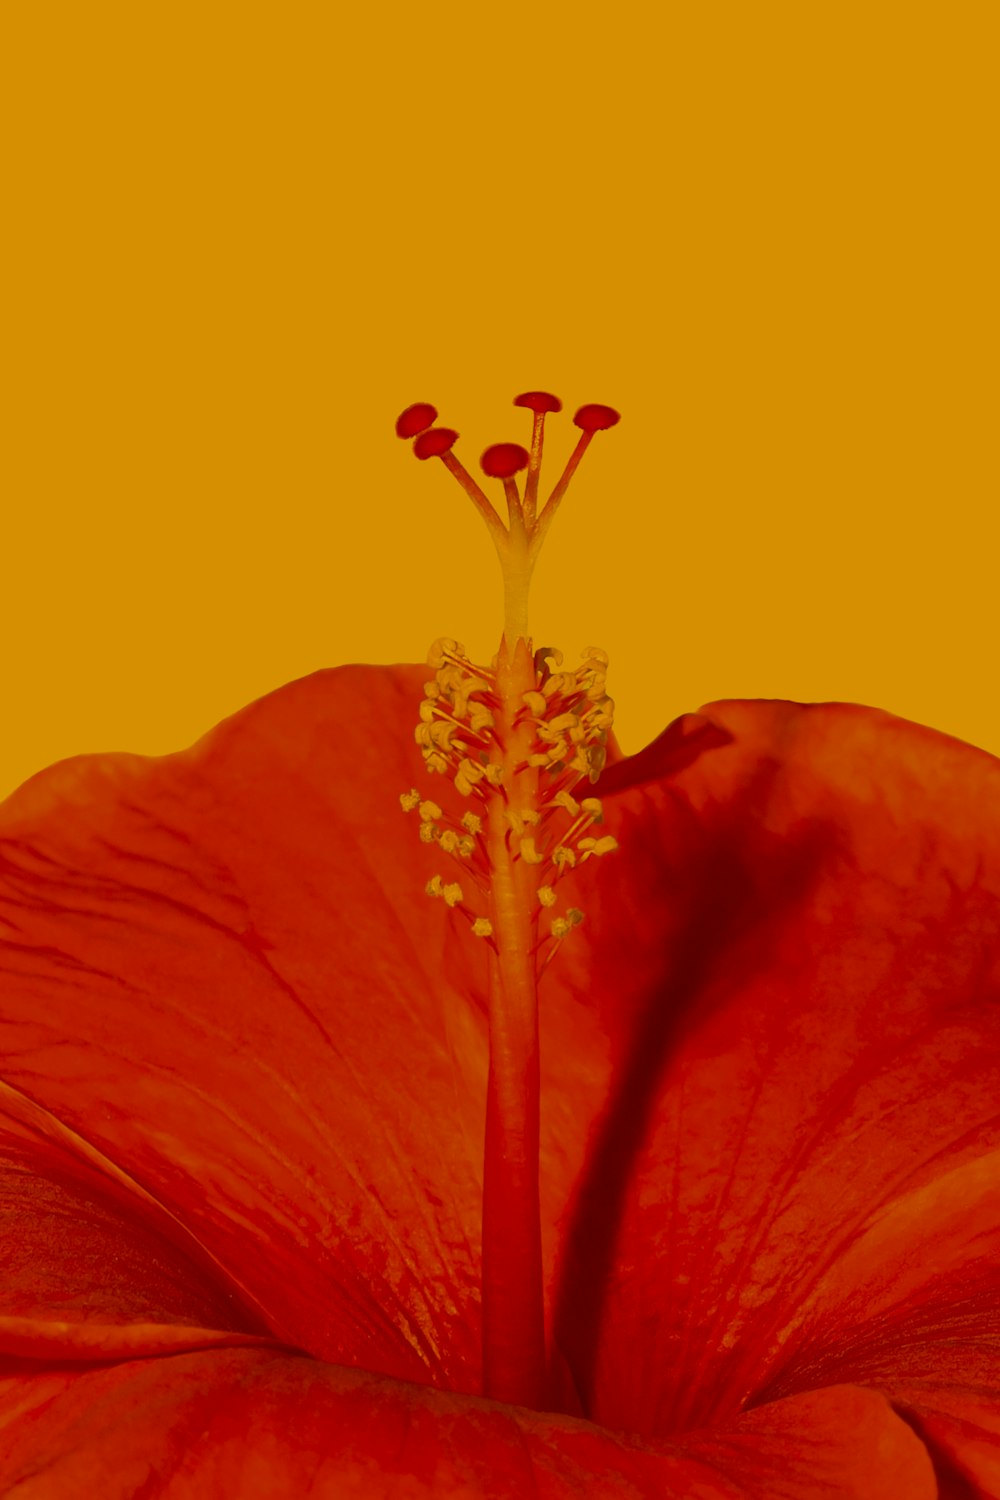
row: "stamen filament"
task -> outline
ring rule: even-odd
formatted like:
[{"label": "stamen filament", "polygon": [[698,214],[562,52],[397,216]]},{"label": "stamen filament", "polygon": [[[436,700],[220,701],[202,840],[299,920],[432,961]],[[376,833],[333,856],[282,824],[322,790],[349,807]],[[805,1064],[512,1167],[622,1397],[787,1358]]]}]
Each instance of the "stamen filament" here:
[{"label": "stamen filament", "polygon": [[589,813],[584,812],[579,815],[559,840],[551,852],[552,857],[558,849],[569,847],[574,840],[593,820]]},{"label": "stamen filament", "polygon": [[[461,730],[463,735],[475,739],[480,746],[485,746],[488,742],[487,738],[467,725],[453,714],[433,704],[431,711],[434,718],[441,722],[449,723]],[[457,738],[453,743],[455,748],[460,748],[464,742]]]},{"label": "stamen filament", "polygon": [[556,953],[562,941],[560,938],[550,938],[551,944],[548,952],[542,960],[538,970],[538,979],[540,980]]}]

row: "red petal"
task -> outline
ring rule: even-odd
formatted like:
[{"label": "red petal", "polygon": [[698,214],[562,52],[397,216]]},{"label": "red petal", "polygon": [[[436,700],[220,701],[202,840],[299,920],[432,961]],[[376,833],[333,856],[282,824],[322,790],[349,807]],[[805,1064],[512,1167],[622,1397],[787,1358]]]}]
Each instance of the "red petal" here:
[{"label": "red petal", "polygon": [[[901,1394],[919,1368],[927,1410],[949,1411],[946,1399],[1000,1401],[1000,1222],[995,1210],[1000,1044],[1000,764],[988,755],[886,715],[849,707],[723,703],[702,712],[730,742],[716,745],[671,778],[628,787],[629,762],[614,768],[627,788],[604,799],[606,822],[622,851],[600,862],[597,889],[581,871],[564,897],[588,913],[577,944],[556,966],[544,1010],[549,1120],[562,1116],[562,1134],[548,1146],[584,1175],[569,1223],[557,1326],[592,1416],[660,1432],[731,1418],[744,1404],[847,1380]],[[582,1160],[568,1131],[602,1107],[606,1110]]]},{"label": "red petal", "polygon": [[486,1500],[595,1500],[686,1500],[750,1500],[778,1494],[788,1500],[883,1500],[888,1495],[937,1500],[937,1486],[923,1445],[878,1396],[849,1388],[814,1392],[748,1415],[728,1433],[694,1434],[682,1445],[648,1444],[568,1418],[549,1417],[263,1351],[221,1350],[95,1369],[79,1376],[60,1370],[0,1380],[0,1481],[6,1494],[25,1484],[50,1500],[73,1500],[94,1493],[106,1500],[130,1500],[151,1485],[197,1500],[236,1496],[362,1496],[366,1500]]},{"label": "red petal", "polygon": [[594,790],[596,795],[603,797],[675,775],[692,764],[708,751],[731,742],[731,734],[703,714],[686,714],[671,722],[651,744],[635,755],[623,757],[615,742],[612,754],[611,745],[615,737],[610,735],[607,767]]},{"label": "red petal", "polygon": [[[6,1081],[66,1124],[184,1224],[280,1339],[330,1359],[460,1388],[477,1389],[479,1212],[484,1054],[478,1014],[441,974],[446,925],[423,893],[435,863],[397,799],[422,771],[412,736],[425,668],[317,673],[228,720],[190,752],[153,761],[124,756],[72,760],[31,780],[0,812],[2,866],[0,1051]],[[456,1067],[474,1107],[468,1130],[455,1082]]]},{"label": "red petal", "polygon": [[4,1106],[23,1118],[0,1117],[0,1221],[3,1239],[3,1283],[0,1301],[0,1354],[87,1360],[170,1351],[219,1343],[259,1343],[268,1330],[241,1301],[240,1290],[184,1228],[70,1134],[10,1097]]}]

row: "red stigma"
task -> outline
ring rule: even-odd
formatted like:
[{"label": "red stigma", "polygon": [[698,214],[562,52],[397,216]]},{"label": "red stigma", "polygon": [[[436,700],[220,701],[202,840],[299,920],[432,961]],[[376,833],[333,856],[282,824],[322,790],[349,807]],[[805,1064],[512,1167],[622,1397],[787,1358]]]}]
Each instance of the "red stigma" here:
[{"label": "red stigma", "polygon": [[583,431],[590,433],[601,430],[605,430],[617,424],[620,419],[620,413],[609,406],[598,404],[588,404],[579,408],[573,418],[574,424]]},{"label": "red stigma", "polygon": [[450,451],[459,436],[455,430],[444,428],[431,428],[423,432],[414,440],[413,451],[418,459],[425,460],[433,456],[441,456]]},{"label": "red stigma", "polygon": [[500,443],[492,445],[485,450],[480,459],[482,469],[488,476],[504,479],[510,478],[528,465],[529,455],[526,449],[515,443]]},{"label": "red stigma", "polygon": [[408,406],[396,420],[395,429],[397,435],[404,439],[413,437],[431,426],[436,419],[438,414],[436,409],[430,403],[420,402]]},{"label": "red stigma", "polygon": [[549,393],[538,391],[531,391],[516,396],[513,401],[514,406],[527,408],[537,413],[559,412],[562,408],[562,403],[559,398]]}]

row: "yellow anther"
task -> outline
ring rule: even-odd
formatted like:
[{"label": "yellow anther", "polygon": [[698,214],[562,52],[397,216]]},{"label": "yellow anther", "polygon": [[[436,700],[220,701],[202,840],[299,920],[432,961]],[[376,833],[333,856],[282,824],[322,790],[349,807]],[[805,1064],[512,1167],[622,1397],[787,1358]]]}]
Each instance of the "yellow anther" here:
[{"label": "yellow anther", "polygon": [[419,833],[420,841],[427,843],[435,842],[438,839],[440,832],[435,823],[428,822],[420,824]]},{"label": "yellow anther", "polygon": [[443,890],[441,876],[436,874],[428,882],[424,890],[428,896],[437,897],[441,895]]},{"label": "yellow anther", "polygon": [[584,914],[580,909],[570,908],[564,917],[555,918],[551,925],[551,933],[555,938],[564,938],[574,927],[579,925],[584,919]]},{"label": "yellow anther", "polygon": [[445,902],[449,907],[453,907],[464,899],[461,887],[458,883],[451,883],[444,886],[442,892]]},{"label": "yellow anther", "polygon": [[527,759],[527,766],[534,768],[539,768],[549,765],[551,756],[547,753],[536,753],[531,755]]},{"label": "yellow anther", "polygon": [[600,855],[613,851],[618,847],[617,840],[610,835],[599,839],[589,837],[579,840],[578,847],[583,858],[589,854]]},{"label": "yellow anther", "polygon": [[583,775],[588,775],[592,783],[598,781],[607,753],[602,745],[584,745],[577,748],[577,753],[570,763],[572,768],[578,771]]},{"label": "yellow anther", "polygon": [[519,848],[521,856],[527,863],[533,865],[542,863],[544,857],[536,848],[533,837],[528,836],[520,838]]},{"label": "yellow anther", "polygon": [[542,647],[534,652],[534,663],[536,674],[541,673],[550,661],[557,668],[563,663],[563,653],[558,648],[550,647]]},{"label": "yellow anther", "polygon": [[554,794],[551,800],[553,804],[561,807],[574,816],[578,814],[580,810],[580,806],[572,796],[565,789]]},{"label": "yellow anther", "polygon": [[437,751],[432,751],[424,750],[425,764],[429,772],[446,773],[449,767],[449,763],[445,756]]},{"label": "yellow anther", "polygon": [[400,795],[400,804],[404,812],[410,812],[421,803],[421,793],[416,789],[412,789],[408,792]]},{"label": "yellow anther", "polygon": [[504,775],[502,766],[493,764],[488,764],[484,769],[485,776],[490,785],[495,788],[499,788],[502,784]]},{"label": "yellow anther", "polygon": [[556,866],[561,869],[564,867],[572,868],[577,864],[576,855],[574,851],[566,847],[558,847],[553,852],[551,857]]},{"label": "yellow anther", "polygon": [[433,701],[426,699],[419,704],[419,717],[422,723],[429,724],[433,721],[436,715],[436,707]]},{"label": "yellow anther", "polygon": [[597,798],[586,798],[581,801],[581,807],[584,812],[588,813],[592,821],[600,823],[603,819],[603,813],[601,801]]},{"label": "yellow anther", "polygon": [[419,812],[421,820],[425,822],[432,822],[442,817],[442,809],[435,803],[429,800],[420,802]]},{"label": "yellow anther", "polygon": [[584,722],[593,738],[603,735],[612,728],[614,720],[614,706],[610,699],[603,700],[610,707],[606,708],[600,705],[589,711],[584,718]]},{"label": "yellow anther", "polygon": [[558,716],[548,722],[548,726],[549,730],[560,734],[577,726],[578,722],[578,716],[571,712],[566,712]]},{"label": "yellow anther", "polygon": [[428,652],[427,662],[432,668],[439,669],[443,667],[447,656],[464,656],[464,646],[450,638],[438,638],[432,644]]},{"label": "yellow anther", "polygon": [[451,723],[436,722],[430,725],[421,724],[416,727],[415,737],[425,757],[435,749],[447,751],[451,748],[450,741],[455,728]]},{"label": "yellow anther", "polygon": [[519,812],[509,808],[504,810],[503,816],[504,820],[512,830],[516,836],[521,837],[524,833],[524,822]]},{"label": "yellow anther", "polygon": [[470,705],[469,720],[470,727],[473,732],[478,734],[487,729],[492,729],[494,725],[494,717],[491,711],[486,705],[479,703],[474,703]]},{"label": "yellow anther", "polygon": [[609,657],[607,652],[599,647],[593,646],[589,646],[583,649],[582,655],[588,662],[598,662],[602,667],[607,667],[609,663]]},{"label": "yellow anther", "polygon": [[480,765],[466,756],[460,762],[456,773],[454,783],[458,791],[464,796],[469,796],[474,788],[488,772]]},{"label": "yellow anther", "polygon": [[435,723],[431,724],[428,731],[431,742],[441,748],[446,749],[450,748],[451,740],[457,727],[452,721],[438,719]]},{"label": "yellow anther", "polygon": [[433,700],[441,696],[441,690],[439,685],[435,679],[424,683],[423,687],[425,698]]},{"label": "yellow anther", "polygon": [[461,819],[461,824],[470,834],[477,835],[481,832],[482,826],[482,819],[477,815],[471,812],[466,812]]},{"label": "yellow anther", "polygon": [[446,830],[441,834],[440,841],[440,845],[443,851],[449,853],[456,853],[458,849],[460,841],[458,834],[451,830]]},{"label": "yellow anther", "polygon": [[461,858],[469,859],[475,851],[475,841],[471,836],[467,835],[462,837],[458,841],[458,853]]},{"label": "yellow anther", "polygon": [[493,929],[490,919],[479,917],[472,924],[472,932],[475,936],[484,937],[488,937],[492,935]]},{"label": "yellow anther", "polygon": [[539,901],[543,907],[549,908],[554,905],[556,898],[556,894],[554,890],[551,886],[546,885],[539,887],[537,894]]},{"label": "yellow anther", "polygon": [[536,691],[530,691],[523,694],[522,701],[531,711],[536,716],[544,715],[547,710],[547,701],[543,693]]}]

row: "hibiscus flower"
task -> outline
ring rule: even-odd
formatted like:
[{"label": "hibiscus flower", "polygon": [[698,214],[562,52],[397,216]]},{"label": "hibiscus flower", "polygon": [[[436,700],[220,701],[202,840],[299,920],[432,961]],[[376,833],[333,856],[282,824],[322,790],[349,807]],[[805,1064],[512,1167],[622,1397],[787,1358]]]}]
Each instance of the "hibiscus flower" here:
[{"label": "hibiscus flower", "polygon": [[[42,771],[0,807],[0,1493],[26,1500],[150,1497],[674,1497],[678,1500],[971,1500],[1000,1493],[1000,766],[991,756],[880,712],[849,706],[725,701],[677,721],[635,758],[616,753],[599,651],[574,670],[527,645],[526,598],[534,542],[566,485],[536,509],[543,425],[556,400],[531,392],[532,449],[500,444],[483,458],[509,498],[508,526],[453,455],[454,436],[422,405],[400,419],[421,457],[441,456],[487,516],[507,573],[507,623],[495,666],[474,667],[454,641],[437,642],[427,667],[340,667],[288,685],[224,722],[191,750],[166,757],[85,756]],[[585,406],[572,467],[611,409]]]}]

